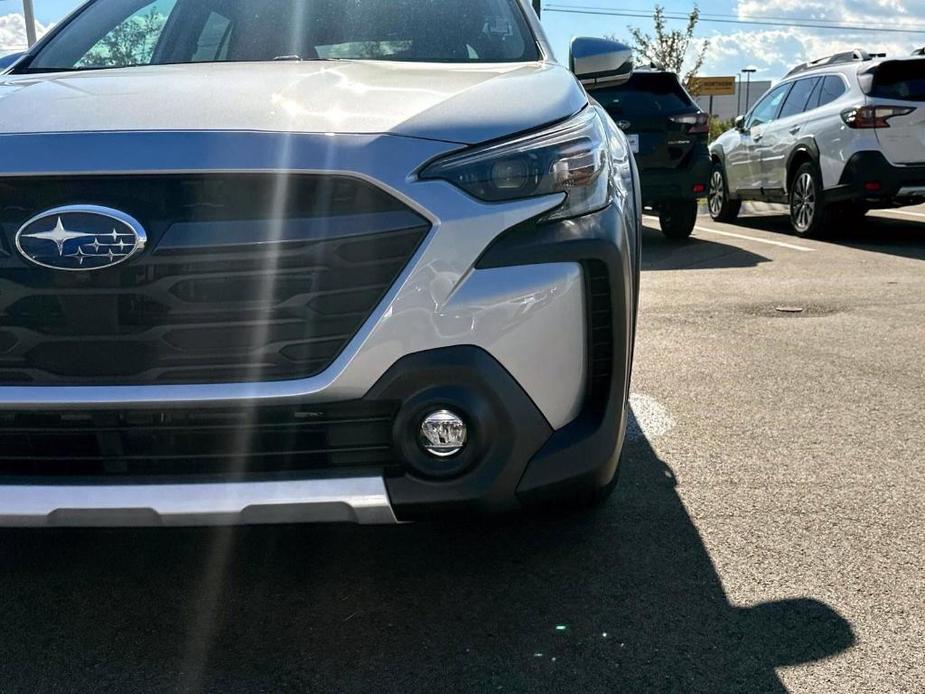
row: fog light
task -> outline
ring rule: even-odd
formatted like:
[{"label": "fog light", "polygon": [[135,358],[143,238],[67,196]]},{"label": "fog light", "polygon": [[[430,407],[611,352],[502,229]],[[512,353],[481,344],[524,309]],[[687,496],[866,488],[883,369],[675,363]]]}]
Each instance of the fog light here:
[{"label": "fog light", "polygon": [[440,410],[430,414],[422,421],[420,433],[420,445],[428,453],[436,457],[445,458],[458,454],[466,445],[468,433],[466,425],[463,419],[454,413],[447,410]]}]

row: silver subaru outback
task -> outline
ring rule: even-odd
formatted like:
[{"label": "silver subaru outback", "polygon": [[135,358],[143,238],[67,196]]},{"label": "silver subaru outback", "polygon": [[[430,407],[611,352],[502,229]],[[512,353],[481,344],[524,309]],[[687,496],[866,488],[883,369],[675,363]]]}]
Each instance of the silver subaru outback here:
[{"label": "silver subaru outback", "polygon": [[633,66],[626,47],[598,39],[575,39],[569,71],[555,61],[535,15],[524,0],[90,0],[53,29],[0,79],[0,525],[185,525],[324,521],[383,523],[599,500],[613,487],[624,436],[638,297],[640,206],[634,163],[624,137],[582,86],[625,82]]}]

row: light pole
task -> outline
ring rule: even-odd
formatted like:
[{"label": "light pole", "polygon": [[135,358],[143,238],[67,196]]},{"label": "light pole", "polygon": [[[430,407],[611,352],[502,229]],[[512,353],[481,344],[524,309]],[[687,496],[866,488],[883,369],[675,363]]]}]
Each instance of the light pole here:
[{"label": "light pole", "polygon": [[757,71],[755,68],[745,68],[740,71],[746,74],[747,78],[746,91],[745,113],[748,113],[750,105],[750,81],[751,75]]},{"label": "light pole", "polygon": [[23,13],[26,31],[27,45],[29,48],[35,43],[37,38],[33,4],[33,0],[23,0]]}]

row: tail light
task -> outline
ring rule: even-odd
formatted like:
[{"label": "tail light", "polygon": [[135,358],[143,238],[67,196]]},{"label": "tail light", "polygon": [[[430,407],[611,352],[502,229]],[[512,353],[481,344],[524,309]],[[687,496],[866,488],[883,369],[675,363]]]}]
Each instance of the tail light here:
[{"label": "tail light", "polygon": [[894,117],[907,115],[913,112],[916,108],[908,107],[880,106],[863,106],[847,110],[842,113],[842,118],[847,126],[854,129],[869,129],[890,128],[889,120]]},{"label": "tail light", "polygon": [[709,116],[705,113],[700,112],[669,117],[671,121],[678,124],[689,126],[688,134],[705,134],[709,132]]}]

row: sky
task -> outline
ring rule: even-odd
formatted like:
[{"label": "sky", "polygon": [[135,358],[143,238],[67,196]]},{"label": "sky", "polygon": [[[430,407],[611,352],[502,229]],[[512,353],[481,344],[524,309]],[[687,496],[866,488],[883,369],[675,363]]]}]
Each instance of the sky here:
[{"label": "sky", "polygon": [[[858,48],[895,55],[908,55],[913,49],[925,46],[925,0],[709,0],[701,3],[703,12],[720,21],[704,21],[698,26],[697,38],[711,41],[702,75],[735,75],[745,66],[758,69],[754,79],[777,79],[798,63],[847,49]],[[608,35],[628,39],[628,25],[634,25],[651,32],[651,0],[544,0],[543,22],[558,58],[565,62],[570,38],[579,35],[597,36]],[[25,32],[21,12],[21,0],[0,0],[0,55],[25,47]],[[82,0],[34,0],[37,19],[43,27],[51,26]],[[688,12],[694,4],[688,0],[662,0],[667,12]],[[628,17],[599,14],[575,14],[592,10],[638,13],[646,16]],[[571,9],[573,13],[557,12],[556,8]],[[670,26],[680,26],[682,22],[672,22]]]}]

